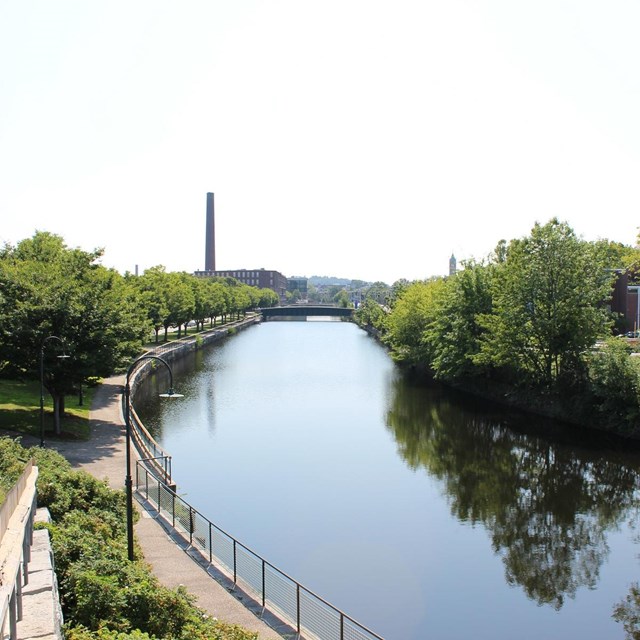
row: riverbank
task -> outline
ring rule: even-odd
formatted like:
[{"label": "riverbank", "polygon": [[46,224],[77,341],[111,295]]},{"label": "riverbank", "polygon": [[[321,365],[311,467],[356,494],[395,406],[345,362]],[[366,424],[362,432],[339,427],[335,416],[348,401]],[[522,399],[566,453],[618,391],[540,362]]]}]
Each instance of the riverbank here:
[{"label": "riverbank", "polygon": [[[438,380],[434,378],[433,371],[427,366],[408,364],[396,360],[396,365],[407,374],[416,376],[429,383],[437,384],[463,394],[510,409],[548,420],[552,420],[563,423],[571,428],[589,433],[594,439],[601,438],[614,447],[625,446],[640,447],[640,430],[621,419],[616,422],[616,407],[606,412],[601,411],[586,390],[579,394],[575,389],[557,390],[520,386],[506,382],[479,376],[453,380]],[[362,329],[389,351],[389,347],[378,330],[372,327],[356,323]]]}]

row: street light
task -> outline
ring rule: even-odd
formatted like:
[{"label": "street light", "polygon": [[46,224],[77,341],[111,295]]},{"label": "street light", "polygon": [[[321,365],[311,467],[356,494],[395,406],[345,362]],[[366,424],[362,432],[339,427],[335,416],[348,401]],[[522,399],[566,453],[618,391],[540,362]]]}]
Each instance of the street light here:
[{"label": "street light", "polygon": [[126,496],[128,560],[134,560],[133,532],[133,499],[131,469],[131,431],[130,408],[130,377],[134,369],[141,361],[148,360],[157,360],[163,364],[168,370],[170,379],[169,390],[165,393],[159,394],[162,398],[178,398],[183,396],[173,391],[173,376],[171,367],[165,360],[157,356],[151,355],[143,355],[136,359],[129,368],[126,375],[125,394],[125,415],[126,437],[126,476],[125,480]]},{"label": "street light", "polygon": [[64,342],[59,336],[51,335],[42,340],[40,352],[40,446],[44,448],[44,435],[45,431],[44,422],[44,352],[47,341],[54,339],[59,341],[63,347],[63,354],[56,356],[60,359],[69,358],[69,356],[64,353]]}]

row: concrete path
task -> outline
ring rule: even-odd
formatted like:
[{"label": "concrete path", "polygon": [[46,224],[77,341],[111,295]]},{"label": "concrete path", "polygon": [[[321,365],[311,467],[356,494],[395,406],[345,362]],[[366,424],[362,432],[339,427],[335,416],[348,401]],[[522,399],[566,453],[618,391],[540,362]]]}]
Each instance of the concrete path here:
[{"label": "concrete path", "polygon": [[[145,559],[152,567],[153,572],[164,585],[173,588],[183,584],[197,599],[197,604],[212,616],[229,623],[238,625],[258,633],[259,640],[282,640],[283,636],[277,633],[257,616],[262,612],[254,613],[241,603],[242,593],[230,593],[230,586],[224,584],[224,578],[202,566],[188,554],[189,549],[185,546],[139,505],[136,505],[142,515],[135,527],[136,538],[143,551]],[[94,395],[91,411],[91,435],[87,442],[52,442],[47,444],[61,453],[75,468],[82,469],[100,479],[104,479],[115,489],[123,489],[126,474],[125,463],[126,436],[121,407],[121,395],[124,383],[124,375],[105,380]]]}]

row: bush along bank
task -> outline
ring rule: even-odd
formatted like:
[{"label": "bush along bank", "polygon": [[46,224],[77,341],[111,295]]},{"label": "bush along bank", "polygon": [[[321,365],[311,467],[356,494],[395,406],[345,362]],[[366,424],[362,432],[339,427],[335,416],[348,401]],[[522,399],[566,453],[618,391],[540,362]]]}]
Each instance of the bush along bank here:
[{"label": "bush along bank", "polygon": [[2,483],[11,486],[17,478],[23,466],[15,462],[34,458],[39,470],[38,485],[38,505],[49,509],[52,522],[44,525],[49,529],[65,624],[64,631],[67,640],[257,640],[257,634],[213,619],[194,604],[194,599],[184,588],[170,589],[160,584],[136,548],[137,559],[131,563],[127,557],[126,528],[126,508],[124,492],[110,489],[107,484],[82,471],[74,471],[66,460],[56,452],[38,447],[27,449],[10,438],[0,438],[0,476]]}]

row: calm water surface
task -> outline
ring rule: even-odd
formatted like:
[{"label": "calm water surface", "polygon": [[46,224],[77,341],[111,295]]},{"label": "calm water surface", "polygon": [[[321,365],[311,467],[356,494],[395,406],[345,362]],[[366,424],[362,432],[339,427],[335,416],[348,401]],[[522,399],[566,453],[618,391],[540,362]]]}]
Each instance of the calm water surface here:
[{"label": "calm water surface", "polygon": [[[349,322],[271,322],[258,325],[175,365],[175,388],[186,396],[173,402],[139,402],[142,418],[173,457],[173,473],[181,494],[204,515],[285,572],[388,640],[531,639],[574,638],[599,640],[624,637],[622,626],[611,619],[612,608],[626,596],[632,583],[640,578],[638,454],[573,444],[556,426],[502,412],[403,376],[381,346]],[[554,439],[545,435],[552,427]]]}]

